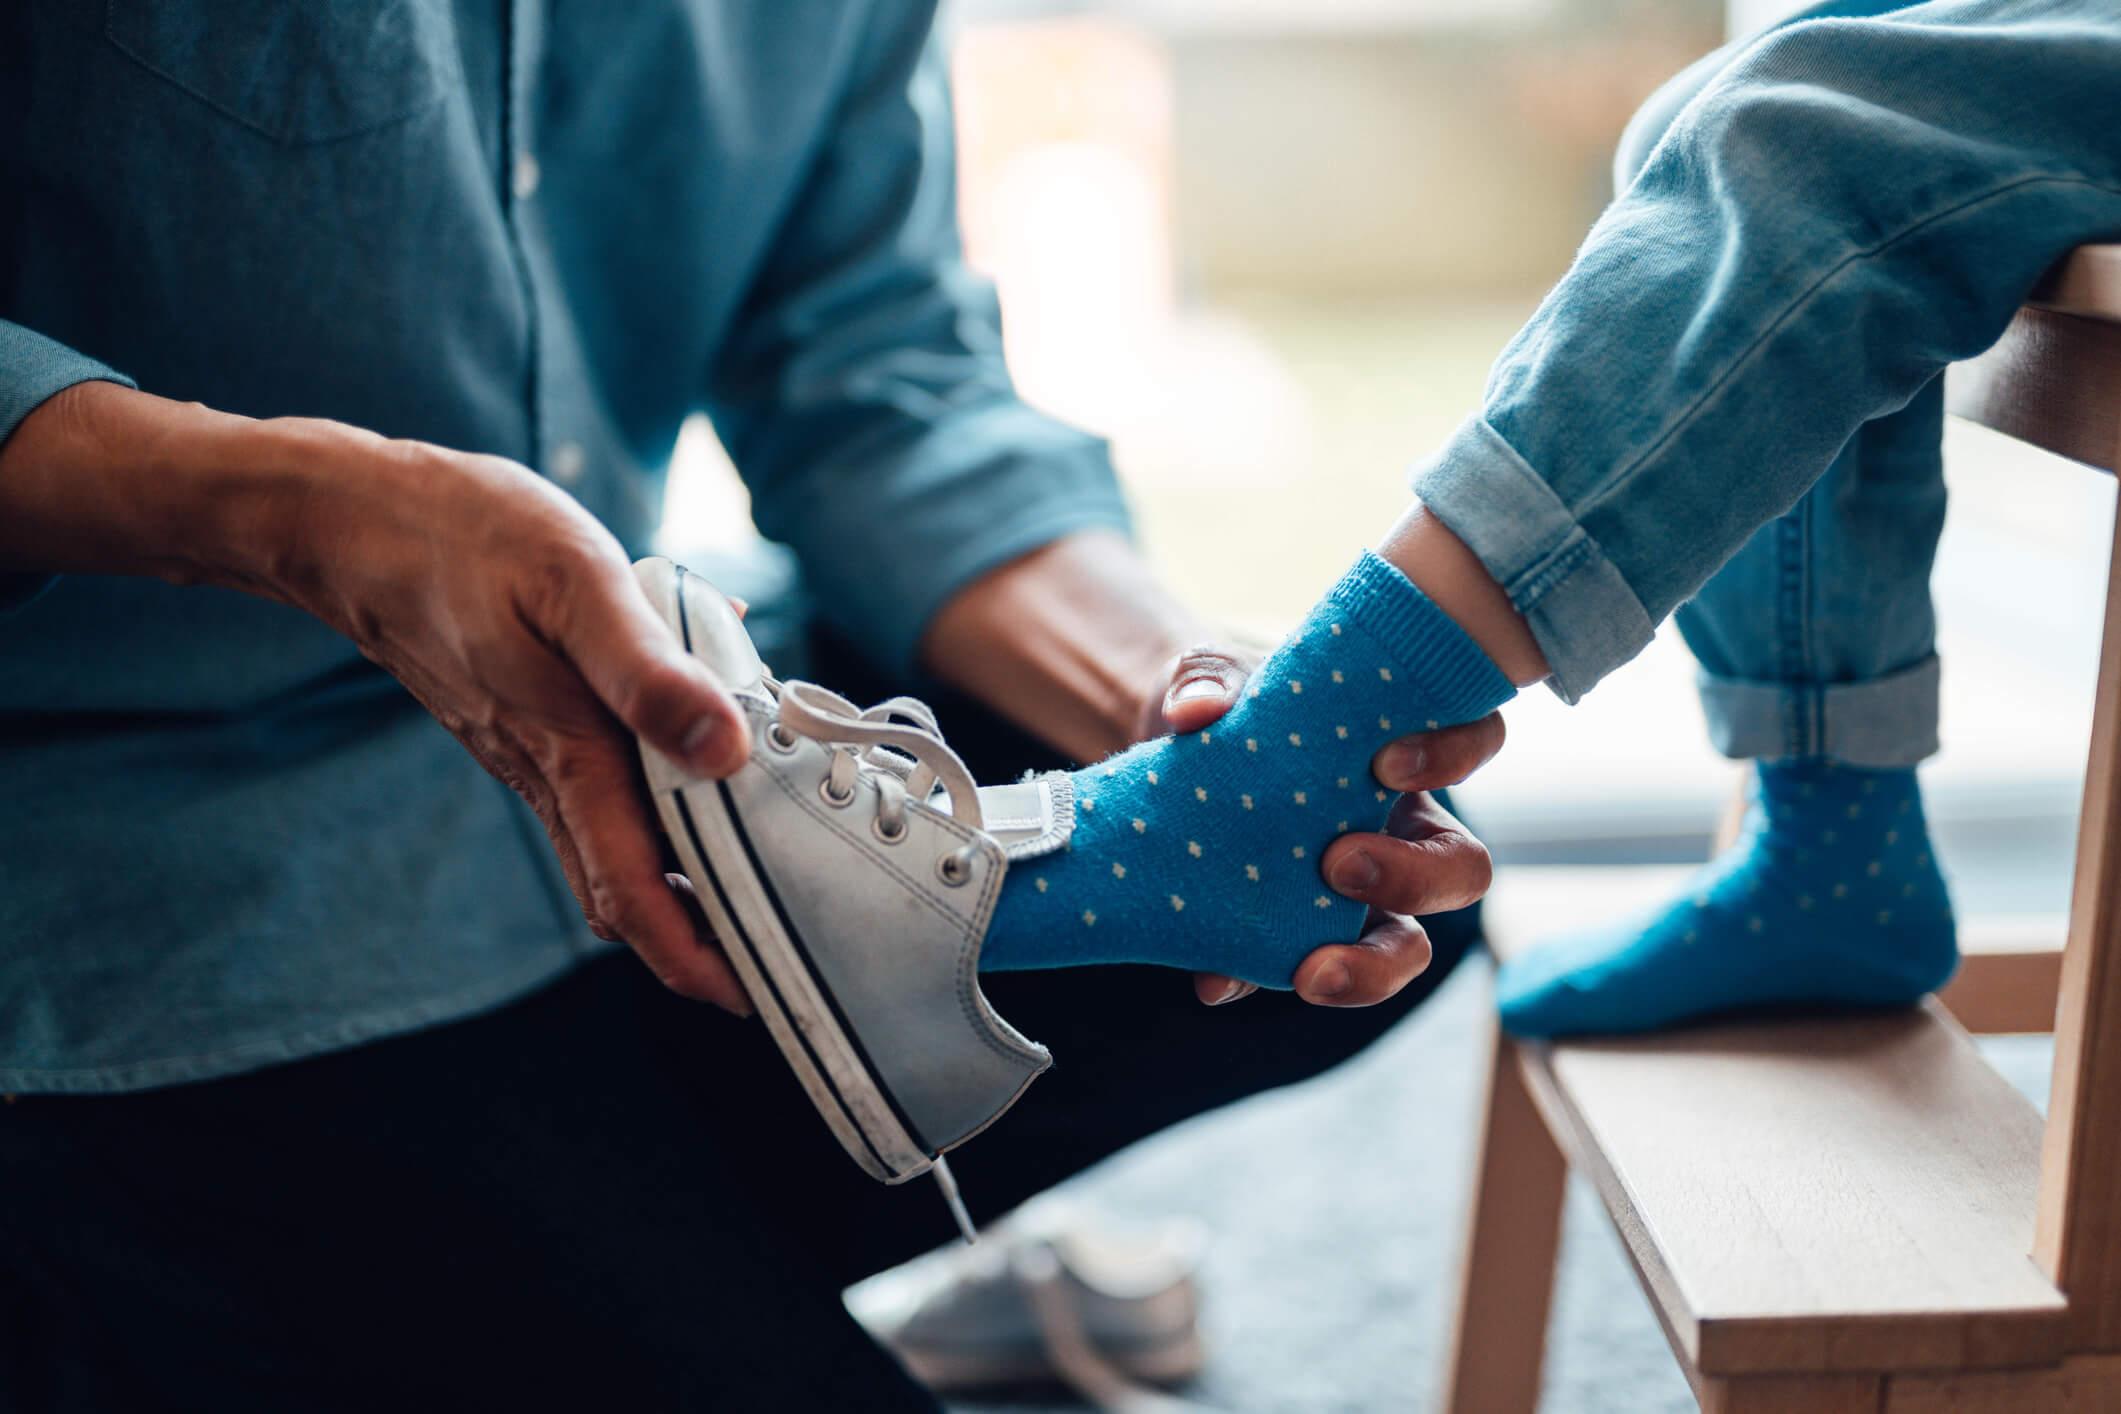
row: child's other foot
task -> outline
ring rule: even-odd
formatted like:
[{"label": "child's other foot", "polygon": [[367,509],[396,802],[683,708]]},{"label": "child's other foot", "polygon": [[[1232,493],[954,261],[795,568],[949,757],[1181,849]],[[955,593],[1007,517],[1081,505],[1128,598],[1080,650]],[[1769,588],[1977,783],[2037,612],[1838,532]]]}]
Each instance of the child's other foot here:
[{"label": "child's other foot", "polygon": [[1956,966],[1955,928],[1949,898],[1929,841],[1914,770],[1865,770],[1816,761],[1762,763],[1742,837],[1693,880],[1682,896],[1647,917],[1543,945],[1501,969],[1498,985],[1502,1025],[1515,1035],[1535,1037],[1651,1030],[1728,1009],[1775,1004],[1894,1005],[1910,1003],[1944,983]]}]

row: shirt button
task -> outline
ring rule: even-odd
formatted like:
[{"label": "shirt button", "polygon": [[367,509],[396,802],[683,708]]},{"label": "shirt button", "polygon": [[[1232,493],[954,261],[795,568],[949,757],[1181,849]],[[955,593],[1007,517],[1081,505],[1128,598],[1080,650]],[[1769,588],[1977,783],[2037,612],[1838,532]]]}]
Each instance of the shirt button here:
[{"label": "shirt button", "polygon": [[586,452],[580,443],[570,441],[561,443],[554,447],[549,460],[549,474],[556,483],[565,486],[573,486],[580,481],[586,468]]},{"label": "shirt button", "polygon": [[512,175],[513,194],[520,200],[528,200],[537,192],[541,179],[540,167],[535,157],[526,151],[518,154],[515,160]]}]

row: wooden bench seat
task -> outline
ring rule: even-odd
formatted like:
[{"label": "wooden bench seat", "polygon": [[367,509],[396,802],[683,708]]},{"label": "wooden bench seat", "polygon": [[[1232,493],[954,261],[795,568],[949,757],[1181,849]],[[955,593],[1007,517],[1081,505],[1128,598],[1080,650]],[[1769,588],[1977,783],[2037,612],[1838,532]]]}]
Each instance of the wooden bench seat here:
[{"label": "wooden bench seat", "polygon": [[[1597,1186],[1682,1364],[1699,1377],[1823,1371],[1939,1370],[2054,1361],[2064,1350],[2064,1300],[2029,1259],[2042,1136],[2041,1115],[1987,1064],[1964,1029],[1934,1003],[1920,1010],[1855,1018],[1746,1021],[1629,1040],[1580,1041],[1522,1050],[1522,1068],[1532,1096],[1571,1164]],[[1505,957],[1529,941],[1652,906],[1673,891],[1684,871],[1653,869],[1519,869],[1506,874],[1491,902],[1490,943]]]},{"label": "wooden bench seat", "polygon": [[2081,376],[2084,370],[2112,369],[2121,363],[2121,245],[2082,248],[2049,275],[1997,345],[1980,359],[1954,367],[1947,376],[1947,403],[1952,413],[2097,469],[2110,469],[2121,439],[2121,400],[2105,378]]}]

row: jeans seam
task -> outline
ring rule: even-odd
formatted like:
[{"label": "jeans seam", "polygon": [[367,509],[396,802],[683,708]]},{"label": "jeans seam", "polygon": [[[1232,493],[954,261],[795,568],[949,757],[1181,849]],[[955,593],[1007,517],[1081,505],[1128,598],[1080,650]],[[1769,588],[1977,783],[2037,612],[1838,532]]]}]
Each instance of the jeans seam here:
[{"label": "jeans seam", "polygon": [[1506,588],[1507,595],[1521,614],[1537,604],[1594,552],[1595,544],[1580,525],[1574,525],[1558,543],[1535,559],[1532,565],[1518,575]]},{"label": "jeans seam", "polygon": [[1816,696],[1807,667],[1808,575],[1810,536],[1809,511],[1813,499],[1808,492],[1793,510],[1773,523],[1776,569],[1775,636],[1779,678],[1793,686],[1785,701],[1784,750],[1791,755],[1811,755],[1817,746]]},{"label": "jeans seam", "polygon": [[1591,490],[1569,510],[1579,521],[1622,490],[1677,436],[1716,401],[1746,363],[1777,333],[1835,280],[1858,265],[1881,254],[1927,228],[2028,187],[2044,184],[2081,186],[2120,196],[2121,187],[2082,176],[2040,174],[2019,177],[1912,221],[1887,238],[1844,255],[1795,296],[1691,403],[1634,458],[1603,484]]}]

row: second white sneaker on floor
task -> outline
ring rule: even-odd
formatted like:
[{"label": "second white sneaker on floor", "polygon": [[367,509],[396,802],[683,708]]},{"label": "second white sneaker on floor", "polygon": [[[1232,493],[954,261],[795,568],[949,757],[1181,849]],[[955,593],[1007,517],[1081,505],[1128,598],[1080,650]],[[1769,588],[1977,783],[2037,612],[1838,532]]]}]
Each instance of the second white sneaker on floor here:
[{"label": "second white sneaker on floor", "polygon": [[1062,848],[1073,826],[1073,807],[1064,775],[982,790],[941,737],[926,706],[902,697],[865,710],[815,685],[771,679],[726,598],[697,576],[659,557],[638,562],[638,581],[688,650],[708,666],[741,706],[753,734],[751,760],[727,781],[696,777],[644,743],[646,776],[664,828],[713,928],[765,1024],[827,1125],[856,1163],[875,1178],[896,1183],[936,1168],[940,1156],[998,1119],[1051,1063],[1050,1054],[997,1015],[978,985],[979,950],[1010,860]]},{"label": "second white sneaker on floor", "polygon": [[944,1249],[858,1285],[846,1297],[850,1311],[928,1387],[944,1394],[1008,1384],[1055,1381],[1071,1385],[1100,1404],[1111,1404],[1111,1390],[1125,1380],[1172,1384],[1197,1377],[1205,1363],[1197,1272],[1206,1241],[1200,1225],[1187,1219],[1123,1225],[1063,1199],[1037,1199],[995,1227],[976,1248]]}]

